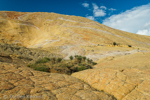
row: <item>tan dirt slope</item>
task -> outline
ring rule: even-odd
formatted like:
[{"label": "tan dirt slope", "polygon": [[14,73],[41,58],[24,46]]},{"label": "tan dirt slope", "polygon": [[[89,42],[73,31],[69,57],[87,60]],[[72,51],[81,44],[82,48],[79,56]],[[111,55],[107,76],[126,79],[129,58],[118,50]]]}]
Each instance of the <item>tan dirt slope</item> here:
[{"label": "tan dirt slope", "polygon": [[19,44],[28,47],[40,47],[59,46],[84,45],[111,44],[114,42],[118,43],[122,45],[129,45],[141,47],[150,47],[150,37],[146,36],[139,35],[122,31],[111,28],[94,21],[81,17],[74,16],[62,15],[54,13],[38,12],[33,13],[25,12],[11,12],[1,11],[0,14],[0,33],[1,37],[0,42],[9,43]]}]

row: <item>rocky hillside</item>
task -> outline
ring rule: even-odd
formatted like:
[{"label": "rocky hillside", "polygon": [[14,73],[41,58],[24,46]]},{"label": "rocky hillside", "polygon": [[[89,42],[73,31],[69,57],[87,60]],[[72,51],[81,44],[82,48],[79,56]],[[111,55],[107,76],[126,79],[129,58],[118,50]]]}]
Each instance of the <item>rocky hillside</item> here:
[{"label": "rocky hillside", "polygon": [[[0,11],[0,100],[6,99],[9,100],[18,100],[17,95],[24,96],[25,100],[37,100],[34,98],[27,98],[26,95],[32,95],[36,96],[41,97],[45,100],[100,100],[116,100],[114,99],[123,100],[150,100],[150,60],[150,37],[148,36],[134,34],[111,28],[97,22],[87,19],[83,17],[63,15],[54,13],[38,12],[30,13],[32,12],[22,12]],[[98,63],[91,69],[87,69],[87,70],[74,73],[71,76],[62,74],[54,73],[49,73],[37,71],[27,67],[28,64],[33,63],[37,60],[44,57],[53,58],[63,57],[64,59],[68,59],[72,55],[81,55],[91,59]],[[14,96],[14,98],[9,98],[10,94]]]},{"label": "rocky hillside", "polygon": [[[124,47],[128,47],[129,44],[133,47],[144,48],[149,48],[150,46],[150,37],[146,36],[142,36],[135,34],[122,31],[111,28],[94,21],[81,17],[74,16],[62,15],[54,13],[38,12],[33,13],[25,12],[7,12],[3,11],[1,12],[0,13],[0,42],[3,43],[11,44],[15,44],[23,46],[30,48],[43,48],[52,52],[52,50],[48,47],[55,47],[54,51],[65,55],[70,54],[68,55],[80,54],[85,55],[87,51],[85,46],[91,46],[104,45],[104,46],[113,44],[115,42],[120,46]],[[72,52],[67,52],[70,51]]]}]

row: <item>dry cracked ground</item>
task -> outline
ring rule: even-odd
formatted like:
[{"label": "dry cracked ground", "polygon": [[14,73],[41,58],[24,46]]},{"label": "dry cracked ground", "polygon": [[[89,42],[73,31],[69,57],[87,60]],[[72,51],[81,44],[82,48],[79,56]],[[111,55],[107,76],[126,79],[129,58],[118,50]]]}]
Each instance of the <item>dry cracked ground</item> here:
[{"label": "dry cracked ground", "polygon": [[86,70],[81,72],[74,73],[71,75],[87,83],[94,88],[98,90],[103,90],[107,93],[112,95],[118,99],[119,100],[150,100],[150,63],[149,58],[150,60],[150,54],[149,52],[145,53],[141,52],[140,52],[133,54],[119,57],[117,58],[105,59],[105,58],[99,62],[99,64],[95,66],[95,69]]},{"label": "dry cracked ground", "polygon": [[36,71],[26,67],[20,66],[14,65],[16,64],[0,63],[0,100],[45,100],[115,100],[115,98],[106,94],[106,93],[98,91],[97,90],[92,88],[87,84],[78,79],[68,75],[53,73],[49,73]]}]

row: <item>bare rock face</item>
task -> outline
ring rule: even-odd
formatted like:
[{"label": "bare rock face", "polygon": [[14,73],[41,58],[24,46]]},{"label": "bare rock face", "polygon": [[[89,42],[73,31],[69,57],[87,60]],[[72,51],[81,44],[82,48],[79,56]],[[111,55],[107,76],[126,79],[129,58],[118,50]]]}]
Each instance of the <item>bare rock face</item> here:
[{"label": "bare rock face", "polygon": [[138,70],[139,69],[130,69],[120,70],[108,68],[98,68],[100,69],[95,69],[87,70],[80,72],[74,73],[71,75],[77,78],[82,80],[98,90],[102,90],[112,95],[118,99],[119,100],[150,100],[150,74],[146,72]]},{"label": "bare rock face", "polygon": [[94,89],[93,89],[87,84],[74,77],[63,74],[49,73],[36,71],[29,68],[25,67],[18,66],[14,64],[4,63],[0,63],[0,100],[43,100],[41,99],[46,100],[112,100],[116,99],[112,97],[103,92],[98,91]]}]

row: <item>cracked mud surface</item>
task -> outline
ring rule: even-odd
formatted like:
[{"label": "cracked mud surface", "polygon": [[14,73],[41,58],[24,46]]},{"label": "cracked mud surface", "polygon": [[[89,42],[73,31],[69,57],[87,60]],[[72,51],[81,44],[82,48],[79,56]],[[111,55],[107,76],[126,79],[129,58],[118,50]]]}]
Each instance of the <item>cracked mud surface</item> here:
[{"label": "cracked mud surface", "polygon": [[[93,69],[80,72],[74,73],[71,75],[82,80],[98,90],[103,90],[108,93],[112,95],[113,95],[119,100],[149,100],[150,98],[150,80],[149,82],[150,77],[149,74],[145,73],[141,74],[142,73],[139,73],[140,79],[139,77],[137,78],[135,74],[137,74],[137,71],[133,69],[133,70],[126,70],[122,72],[119,71],[114,69],[110,69],[106,68],[107,69]],[[128,72],[130,71],[130,73]]]},{"label": "cracked mud surface", "polygon": [[[116,99],[111,96],[110,96],[103,92],[98,91],[92,88],[87,84],[74,77],[62,74],[53,73],[49,73],[32,70],[32,69],[25,67],[18,66],[14,64],[4,63],[0,63],[0,100],[42,100],[40,99],[47,100],[114,100]],[[28,98],[29,95],[33,97]]]}]

